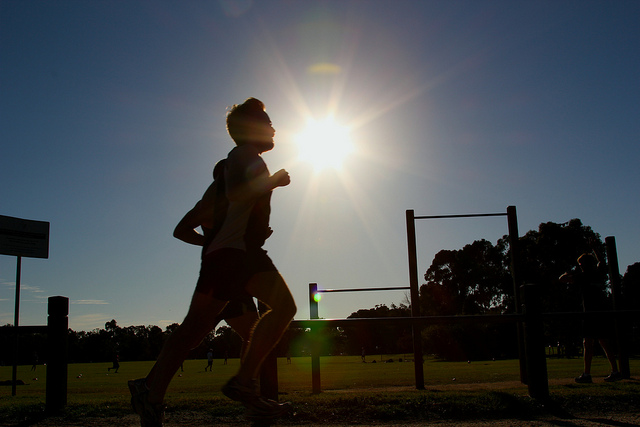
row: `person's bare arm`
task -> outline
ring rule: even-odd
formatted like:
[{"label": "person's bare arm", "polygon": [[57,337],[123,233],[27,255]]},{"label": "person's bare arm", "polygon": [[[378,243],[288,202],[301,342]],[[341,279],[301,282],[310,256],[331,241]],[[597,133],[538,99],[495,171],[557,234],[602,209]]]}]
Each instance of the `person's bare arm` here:
[{"label": "person's bare arm", "polygon": [[184,242],[202,247],[205,243],[205,236],[197,232],[196,228],[201,226],[207,228],[211,228],[211,222],[214,214],[215,200],[215,186],[212,184],[207,190],[200,201],[183,217],[174,229],[173,236]]},{"label": "person's bare arm", "polygon": [[[282,169],[270,176],[265,166],[257,151],[253,151],[249,146],[243,150],[239,151],[229,158],[227,165],[229,173],[228,172],[226,183],[227,198],[231,201],[252,198],[269,192],[278,187],[287,185],[291,182],[288,172]],[[256,171],[256,168],[264,169]]]},{"label": "person's bare arm", "polygon": [[559,278],[560,283],[571,284],[574,282],[574,278],[572,274],[568,273],[564,273]]}]

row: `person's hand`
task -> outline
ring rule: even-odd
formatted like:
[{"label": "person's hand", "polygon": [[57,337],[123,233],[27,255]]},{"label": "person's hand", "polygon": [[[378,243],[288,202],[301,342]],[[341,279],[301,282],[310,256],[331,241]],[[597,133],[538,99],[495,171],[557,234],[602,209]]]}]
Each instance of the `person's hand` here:
[{"label": "person's hand", "polygon": [[291,181],[290,182],[290,177],[288,172],[286,170],[282,169],[278,171],[271,177],[275,180],[276,186],[280,187],[289,185]]},{"label": "person's hand", "polygon": [[573,278],[571,274],[567,272],[567,273],[562,274],[559,278],[559,281],[562,283],[571,283],[573,282]]}]

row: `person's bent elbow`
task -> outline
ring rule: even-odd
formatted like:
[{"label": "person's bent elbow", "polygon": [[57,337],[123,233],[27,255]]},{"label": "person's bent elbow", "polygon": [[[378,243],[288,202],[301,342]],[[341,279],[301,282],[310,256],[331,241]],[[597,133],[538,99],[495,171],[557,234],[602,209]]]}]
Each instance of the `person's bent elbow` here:
[{"label": "person's bent elbow", "polygon": [[174,229],[173,233],[173,237],[183,241],[188,237],[189,231],[182,223],[179,223]]},{"label": "person's bent elbow", "polygon": [[174,231],[172,236],[186,243],[191,244],[198,246],[203,246],[205,242],[205,237],[199,233],[194,229],[189,228],[182,224],[178,224],[174,230]]}]

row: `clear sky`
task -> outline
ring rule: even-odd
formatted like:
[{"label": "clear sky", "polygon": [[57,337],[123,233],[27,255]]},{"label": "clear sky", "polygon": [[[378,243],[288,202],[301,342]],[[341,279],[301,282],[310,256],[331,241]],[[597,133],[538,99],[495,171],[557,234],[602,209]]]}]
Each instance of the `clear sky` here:
[{"label": "clear sky", "polygon": [[[508,205],[517,206],[520,235],[548,221],[561,223],[577,217],[603,236],[616,236],[621,273],[640,258],[640,1],[489,1],[293,1],[289,0],[149,1],[0,1],[0,215],[51,222],[49,259],[22,258],[21,325],[45,324],[47,296],[58,295],[70,297],[70,328],[90,331],[115,318],[119,325],[166,325],[183,320],[197,278],[200,249],[172,238],[172,229],[208,186],[214,164],[234,146],[224,129],[226,108],[251,96],[264,100],[276,130],[276,148],[263,156],[272,172],[286,167],[293,183],[274,192],[271,223],[274,233],[265,246],[292,289],[299,308],[296,319],[308,318],[308,283],[315,282],[325,288],[409,286],[405,210],[421,215],[505,212]],[[505,217],[419,221],[417,227],[420,279],[440,249],[457,249],[482,237],[494,243],[508,231]],[[310,160],[301,160],[296,137],[310,120],[328,116],[349,129],[354,149],[339,168],[316,169]],[[320,317],[342,318],[359,309],[404,302],[404,291],[326,294],[320,304]],[[0,324],[13,323],[16,257],[0,255]]]}]

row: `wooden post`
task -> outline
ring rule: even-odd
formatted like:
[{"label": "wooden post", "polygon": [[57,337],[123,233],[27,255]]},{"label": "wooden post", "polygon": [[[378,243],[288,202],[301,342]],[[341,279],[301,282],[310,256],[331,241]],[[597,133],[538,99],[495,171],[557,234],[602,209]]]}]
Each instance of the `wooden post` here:
[{"label": "wooden post", "polygon": [[21,256],[17,256],[16,282],[15,297],[14,328],[13,356],[12,375],[12,396],[17,395],[17,371],[19,355],[19,309],[20,297],[21,275]]},{"label": "wooden post", "polygon": [[[627,308],[621,293],[621,284],[616,244],[614,236],[607,236],[605,240],[609,273],[610,280],[613,298],[613,309],[616,311],[623,310]],[[629,357],[627,345],[629,336],[626,319],[615,318],[615,329],[619,362],[619,370],[623,378],[630,379],[630,372]]]},{"label": "wooden post", "polygon": [[[410,283],[411,311],[411,315],[415,318],[420,317],[420,310],[417,265],[417,251],[415,227],[415,216],[413,210],[406,210],[406,216],[408,247],[409,275]],[[412,329],[414,356],[414,369],[416,388],[420,390],[424,389],[423,355],[422,346],[422,324],[413,321]]]},{"label": "wooden post", "polygon": [[[317,342],[318,338],[318,330],[311,328],[311,338],[312,386],[312,393],[317,394],[321,393],[320,355],[319,353],[320,347]],[[319,319],[318,302],[316,299],[317,289],[317,283],[309,283],[309,290],[310,319]]]},{"label": "wooden post", "polygon": [[48,357],[46,377],[46,411],[50,413],[54,413],[63,409],[67,402],[67,378],[68,340],[68,326],[69,298],[60,296],[54,296],[48,298],[48,330],[47,334],[48,350]]},{"label": "wooden post", "polygon": [[523,307],[523,313],[525,317],[524,328],[524,339],[526,355],[526,366],[528,381],[528,388],[530,397],[540,400],[545,400],[549,398],[548,379],[544,344],[543,323],[541,313],[541,308],[539,290],[539,286],[530,284],[522,285]]},{"label": "wooden post", "polygon": [[[514,289],[514,295],[515,313],[518,314],[522,313],[522,305],[520,292],[521,282],[519,272],[519,234],[518,230],[516,206],[507,206],[507,213],[510,251],[511,271]],[[523,333],[523,326],[522,322],[517,322],[517,334],[519,358],[520,378],[523,384],[528,384],[526,365],[526,354]]]}]

